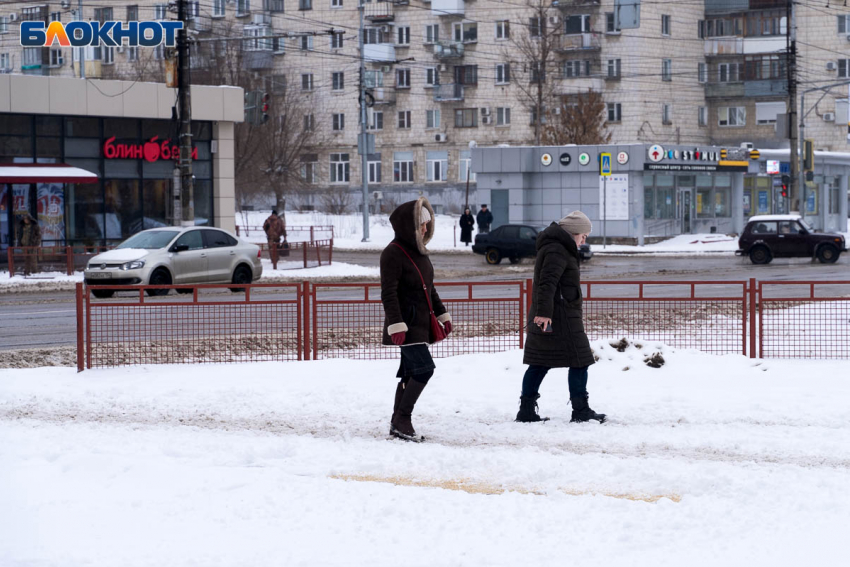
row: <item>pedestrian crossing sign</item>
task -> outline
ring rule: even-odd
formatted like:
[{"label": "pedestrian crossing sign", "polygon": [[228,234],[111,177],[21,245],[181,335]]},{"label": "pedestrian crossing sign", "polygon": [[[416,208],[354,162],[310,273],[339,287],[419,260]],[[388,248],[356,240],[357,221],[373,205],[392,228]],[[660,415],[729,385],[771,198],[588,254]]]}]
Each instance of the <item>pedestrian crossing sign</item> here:
[{"label": "pedestrian crossing sign", "polygon": [[600,153],[600,176],[610,176],[612,172],[611,159],[612,157],[610,153]]}]

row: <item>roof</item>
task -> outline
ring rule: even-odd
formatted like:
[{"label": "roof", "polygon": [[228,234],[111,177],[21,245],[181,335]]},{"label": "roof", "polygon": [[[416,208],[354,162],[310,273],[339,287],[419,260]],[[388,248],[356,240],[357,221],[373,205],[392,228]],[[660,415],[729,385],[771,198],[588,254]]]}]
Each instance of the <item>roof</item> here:
[{"label": "roof", "polygon": [[763,215],[750,217],[748,221],[774,221],[793,220],[797,220],[801,219],[801,215],[797,214],[789,214],[785,215],[779,214],[775,214],[773,215]]},{"label": "roof", "polygon": [[86,170],[65,164],[38,164],[0,164],[0,183],[95,183],[99,176]]}]

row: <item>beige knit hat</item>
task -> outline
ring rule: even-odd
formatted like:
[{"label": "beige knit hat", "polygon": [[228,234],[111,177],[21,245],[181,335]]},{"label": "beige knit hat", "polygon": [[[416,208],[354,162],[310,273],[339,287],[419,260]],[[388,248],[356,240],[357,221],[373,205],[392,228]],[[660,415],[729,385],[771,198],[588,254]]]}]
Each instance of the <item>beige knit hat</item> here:
[{"label": "beige knit hat", "polygon": [[423,206],[421,209],[419,223],[420,225],[431,221],[431,216],[429,212],[426,207]]},{"label": "beige knit hat", "polygon": [[558,222],[559,225],[566,231],[572,234],[589,234],[592,229],[592,224],[589,218],[581,211],[573,211]]}]

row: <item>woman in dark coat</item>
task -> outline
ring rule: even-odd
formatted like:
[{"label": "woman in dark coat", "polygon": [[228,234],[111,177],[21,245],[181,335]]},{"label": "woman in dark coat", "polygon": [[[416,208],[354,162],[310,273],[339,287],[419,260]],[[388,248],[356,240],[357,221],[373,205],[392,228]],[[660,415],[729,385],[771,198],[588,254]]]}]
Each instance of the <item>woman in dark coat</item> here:
[{"label": "woman in dark coat", "polygon": [[602,423],[606,420],[605,414],[598,414],[589,407],[586,386],[589,366],[594,363],[593,353],[583,327],[578,246],[584,243],[592,228],[590,220],[581,211],[574,211],[556,223],[554,222],[539,235],[536,244],[537,250],[528,330],[523,362],[529,365],[523,380],[520,408],[516,420],[522,422],[534,422],[544,420],[536,412],[539,387],[550,368],[569,367],[569,388],[572,407],[571,422],[596,420]]},{"label": "woman in dark coat", "polygon": [[466,208],[463,215],[460,218],[461,235],[460,239],[468,246],[472,240],[472,232],[474,225],[474,218],[469,208]]},{"label": "woman in dark coat", "polygon": [[434,212],[426,198],[402,204],[389,216],[396,237],[383,251],[380,258],[381,298],[385,313],[383,329],[383,344],[401,346],[401,360],[397,375],[400,380],[396,390],[390,434],[403,439],[418,442],[423,440],[413,428],[411,417],[416,402],[433,374],[435,366],[427,345],[432,343],[429,301],[438,320],[443,326],[447,334],[452,330],[451,318],[433,285],[433,268],[426,245],[434,235]]}]

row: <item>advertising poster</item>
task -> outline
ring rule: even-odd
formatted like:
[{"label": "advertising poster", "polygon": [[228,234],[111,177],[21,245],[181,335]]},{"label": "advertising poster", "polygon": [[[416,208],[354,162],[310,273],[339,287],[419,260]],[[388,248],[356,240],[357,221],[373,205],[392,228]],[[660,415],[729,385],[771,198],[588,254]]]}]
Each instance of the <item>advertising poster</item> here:
[{"label": "advertising poster", "polygon": [[39,224],[41,231],[42,242],[46,244],[59,244],[63,243],[65,235],[64,204],[64,192],[62,184],[44,183],[37,185],[37,212]]},{"label": "advertising poster", "polygon": [[767,214],[770,212],[768,202],[769,204],[768,193],[766,190],[760,190],[758,193],[758,214]]},{"label": "advertising poster", "polygon": [[751,216],[752,206],[751,200],[752,194],[746,191],[743,196],[743,208],[745,216]]},{"label": "advertising poster", "polygon": [[[600,218],[604,217],[607,220],[629,220],[629,174],[613,174],[607,177],[599,176],[599,196]],[[603,214],[603,203],[605,212]]]}]

